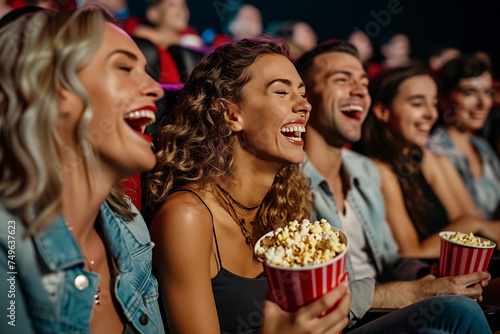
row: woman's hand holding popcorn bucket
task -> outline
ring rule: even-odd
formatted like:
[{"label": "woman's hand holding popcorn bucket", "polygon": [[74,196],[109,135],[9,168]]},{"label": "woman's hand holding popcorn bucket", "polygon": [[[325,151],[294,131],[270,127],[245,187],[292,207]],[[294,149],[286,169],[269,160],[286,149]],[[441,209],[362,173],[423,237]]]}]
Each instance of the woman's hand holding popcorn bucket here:
[{"label": "woman's hand holding popcorn bucket", "polygon": [[[323,219],[319,222],[310,223],[307,219],[300,223],[296,221],[290,222],[287,226],[268,233],[261,238],[255,245],[255,253],[258,259],[263,262],[268,281],[268,296],[280,306],[285,311],[293,312],[302,306],[310,303],[333,289],[341,283],[348,286],[348,274],[345,270],[346,253],[348,245],[346,236],[340,231],[330,226],[327,221]],[[334,309],[336,305],[332,305],[327,311],[323,311],[319,316],[324,316]]]}]

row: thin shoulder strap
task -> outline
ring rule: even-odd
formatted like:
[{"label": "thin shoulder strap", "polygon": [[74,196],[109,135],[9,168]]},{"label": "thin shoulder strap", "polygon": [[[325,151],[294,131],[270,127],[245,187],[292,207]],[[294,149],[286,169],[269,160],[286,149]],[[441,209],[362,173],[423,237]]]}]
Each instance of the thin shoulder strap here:
[{"label": "thin shoulder strap", "polygon": [[195,192],[189,189],[178,189],[172,192],[172,193],[184,191],[185,192],[189,192],[195,195],[207,209],[209,212],[211,216],[212,222],[213,233],[216,246],[217,255],[219,263],[220,268],[222,268],[222,264],[220,255],[218,245],[214,224],[214,221],[212,213],[210,209],[200,196]]}]

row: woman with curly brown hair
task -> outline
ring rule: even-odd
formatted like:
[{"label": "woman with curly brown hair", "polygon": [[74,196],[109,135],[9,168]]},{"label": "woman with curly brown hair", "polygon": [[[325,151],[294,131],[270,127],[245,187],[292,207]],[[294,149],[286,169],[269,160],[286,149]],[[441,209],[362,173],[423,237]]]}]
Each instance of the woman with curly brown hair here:
[{"label": "woman with curly brown hair", "polygon": [[[208,333],[259,332],[277,333],[278,329],[287,333],[302,332],[307,328],[317,332],[338,333],[346,324],[350,299],[344,287],[339,287],[319,300],[293,313],[287,313],[271,302],[264,302],[266,285],[262,265],[254,258],[253,247],[259,236],[292,220],[308,218],[312,207],[310,190],[297,165],[304,158],[302,135],[311,108],[305,97],[305,87],[291,62],[286,58],[288,54],[286,47],[273,41],[255,40],[243,40],[219,47],[197,66],[179,97],[180,103],[160,130],[157,139],[157,164],[149,176],[147,187],[155,214],[151,227],[151,235],[155,243],[154,262],[159,277],[168,324],[173,332]],[[338,301],[338,308],[324,318],[316,318],[322,311]]]}]

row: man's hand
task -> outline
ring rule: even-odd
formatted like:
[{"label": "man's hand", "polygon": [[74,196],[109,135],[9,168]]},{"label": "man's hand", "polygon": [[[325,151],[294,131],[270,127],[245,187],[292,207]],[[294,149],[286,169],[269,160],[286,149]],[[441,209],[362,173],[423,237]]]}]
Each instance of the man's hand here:
[{"label": "man's hand", "polygon": [[482,296],[483,288],[486,287],[491,279],[491,275],[486,272],[478,272],[460,276],[436,278],[434,275],[430,274],[419,280],[403,282],[392,282],[376,286],[373,301],[372,307],[379,308],[401,308],[430,297],[444,294],[463,295],[481,302],[483,298]]},{"label": "man's hand", "polygon": [[483,298],[482,296],[483,288],[486,287],[491,279],[491,275],[487,272],[477,272],[466,275],[436,278],[434,275],[430,274],[418,281],[419,289],[415,292],[422,299],[435,295],[446,294],[463,295],[481,302]]}]

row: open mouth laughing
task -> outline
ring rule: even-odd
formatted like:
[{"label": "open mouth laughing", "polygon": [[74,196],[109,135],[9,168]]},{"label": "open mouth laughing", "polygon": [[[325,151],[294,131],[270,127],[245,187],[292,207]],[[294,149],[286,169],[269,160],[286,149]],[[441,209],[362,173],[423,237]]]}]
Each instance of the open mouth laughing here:
[{"label": "open mouth laughing", "polygon": [[361,121],[362,115],[364,109],[361,105],[353,104],[349,104],[340,107],[340,111],[346,116],[351,119],[357,121]]},{"label": "open mouth laughing", "polygon": [[296,145],[303,145],[303,141],[301,137],[301,134],[305,132],[305,126],[302,124],[294,123],[290,123],[281,127],[280,131],[287,139],[287,140]]},{"label": "open mouth laughing", "polygon": [[155,113],[157,108],[148,106],[137,110],[126,113],[124,117],[127,123],[133,131],[149,142],[152,142],[152,138],[144,133],[146,126],[155,122],[156,118]]}]

